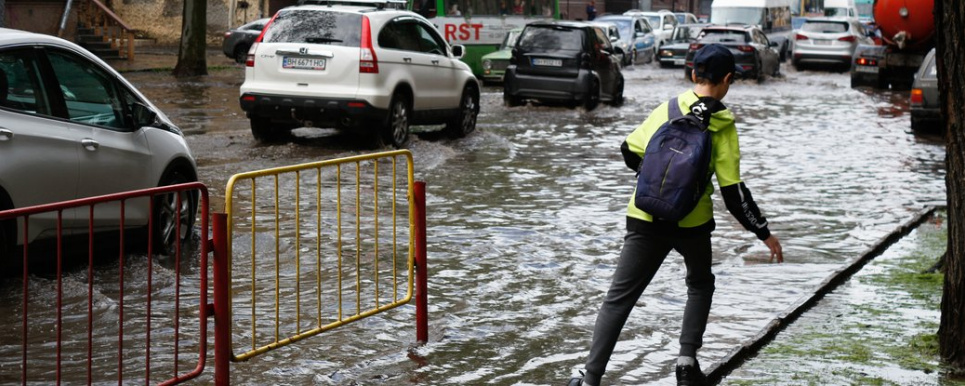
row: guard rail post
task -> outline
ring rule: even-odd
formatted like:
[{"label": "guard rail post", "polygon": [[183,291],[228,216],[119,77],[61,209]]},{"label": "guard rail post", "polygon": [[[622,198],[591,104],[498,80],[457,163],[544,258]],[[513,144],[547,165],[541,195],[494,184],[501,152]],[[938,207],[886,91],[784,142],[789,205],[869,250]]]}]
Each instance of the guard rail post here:
[{"label": "guard rail post", "polygon": [[231,328],[229,294],[230,286],[228,272],[230,264],[228,260],[227,213],[212,213],[212,248],[214,252],[213,275],[214,284],[213,303],[215,327],[214,331],[215,351],[214,349],[215,385],[224,386],[229,385],[230,375],[231,344],[230,339]]},{"label": "guard rail post", "polygon": [[425,344],[428,340],[427,291],[427,287],[426,214],[426,185],[424,181],[415,181],[414,186],[415,228],[415,248],[416,292],[416,314],[417,342]]}]

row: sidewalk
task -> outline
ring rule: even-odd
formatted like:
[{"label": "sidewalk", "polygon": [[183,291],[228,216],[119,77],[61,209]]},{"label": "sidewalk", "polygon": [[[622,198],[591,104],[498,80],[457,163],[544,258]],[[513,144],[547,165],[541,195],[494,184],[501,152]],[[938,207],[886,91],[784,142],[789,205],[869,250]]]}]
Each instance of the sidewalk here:
[{"label": "sidewalk", "polygon": [[[107,63],[121,73],[130,72],[153,71],[169,71],[173,70],[177,63],[177,57],[179,48],[176,46],[144,45],[135,48],[134,60],[129,61],[124,59],[116,60],[107,60]],[[215,68],[234,67],[242,66],[223,54],[220,47],[212,47],[208,46],[206,52],[206,62],[209,69]]]}]

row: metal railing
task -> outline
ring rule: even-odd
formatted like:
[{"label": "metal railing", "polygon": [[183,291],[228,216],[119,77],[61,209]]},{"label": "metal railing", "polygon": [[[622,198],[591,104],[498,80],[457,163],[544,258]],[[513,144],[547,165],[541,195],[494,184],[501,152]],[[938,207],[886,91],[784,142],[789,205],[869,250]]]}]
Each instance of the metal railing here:
[{"label": "metal railing", "polygon": [[[0,226],[7,226],[6,231],[16,228],[17,242],[3,247],[22,263],[22,298],[19,315],[2,315],[3,319],[20,318],[20,355],[14,355],[15,344],[2,347],[0,383],[13,383],[16,376],[6,371],[19,366],[21,383],[102,383],[114,377],[119,384],[132,382],[130,373],[143,372],[143,383],[173,384],[200,375],[204,368],[207,348],[207,271],[209,244],[202,241],[198,260],[178,242],[168,261],[154,254],[155,200],[162,195],[176,195],[177,208],[186,199],[200,199],[201,240],[207,240],[208,194],[205,185],[195,182],[16,209],[0,212]],[[197,347],[197,363],[189,372],[180,372],[192,359],[183,360],[181,350],[186,347]],[[87,264],[86,275],[64,267]],[[40,236],[32,240],[31,226],[43,228]],[[106,213],[116,215],[110,226],[105,227]],[[53,265],[53,272],[42,267],[46,264]],[[34,303],[48,301],[55,299],[55,304]],[[198,324],[186,324],[190,319]],[[146,245],[146,251],[137,248]]]},{"label": "metal railing", "polygon": [[[416,225],[412,155],[406,149],[232,175],[226,187],[227,277],[228,317],[240,337],[250,338],[236,354],[233,334],[227,336],[232,361],[243,361],[263,353],[408,303],[413,297]],[[215,303],[218,303],[218,271],[216,266]]]},{"label": "metal railing", "polygon": [[88,0],[78,9],[78,19],[88,28],[94,29],[98,35],[101,35],[104,41],[111,43],[111,49],[118,50],[119,53],[129,61],[134,60],[134,50],[135,30],[124,22],[106,6],[98,0]]}]

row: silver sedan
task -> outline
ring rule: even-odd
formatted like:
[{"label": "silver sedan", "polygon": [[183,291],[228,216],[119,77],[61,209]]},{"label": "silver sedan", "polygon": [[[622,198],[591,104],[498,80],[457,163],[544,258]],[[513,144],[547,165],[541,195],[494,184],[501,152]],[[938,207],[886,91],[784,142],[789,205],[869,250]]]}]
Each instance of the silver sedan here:
[{"label": "silver sedan", "polygon": [[848,66],[856,47],[860,44],[874,45],[874,43],[863,27],[856,19],[836,18],[811,18],[806,20],[800,29],[795,35],[792,51],[792,64],[797,68],[810,64],[817,65]]}]

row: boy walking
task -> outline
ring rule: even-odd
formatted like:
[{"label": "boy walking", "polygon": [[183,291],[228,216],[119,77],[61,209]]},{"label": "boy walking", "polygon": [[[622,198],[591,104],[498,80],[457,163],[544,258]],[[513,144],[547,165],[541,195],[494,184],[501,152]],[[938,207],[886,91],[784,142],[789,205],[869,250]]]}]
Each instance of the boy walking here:
[{"label": "boy walking", "polygon": [[[632,196],[627,211],[627,233],[610,288],[599,311],[586,364],[584,377],[571,379],[570,385],[599,385],[627,317],[671,250],[675,250],[683,256],[687,272],[685,281],[688,297],[684,311],[676,373],[677,385],[704,385],[706,380],[696,359],[696,352],[700,348],[710,309],[715,278],[712,272],[711,232],[715,229],[711,196],[714,187],[709,183],[696,207],[679,222],[663,221],[637,208]],[[748,230],[752,232],[769,248],[771,261],[783,262],[782,248],[778,238],[770,233],[766,219],[762,216],[748,189],[740,179],[738,138],[733,114],[721,101],[729,90],[730,85],[740,72],[729,49],[720,45],[712,44],[703,47],[695,53],[692,78],[696,86],[675,98],[681,111],[692,114],[703,121],[711,133],[712,147],[708,174],[715,174],[728,211]],[[669,117],[668,103],[663,103],[650,113],[648,118],[628,136],[621,148],[626,165],[636,171],[652,136]]]}]

